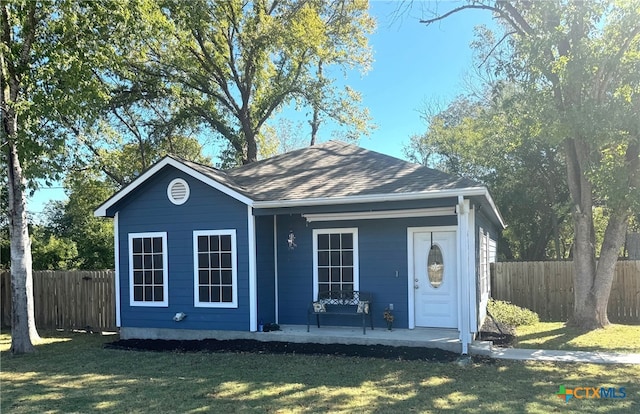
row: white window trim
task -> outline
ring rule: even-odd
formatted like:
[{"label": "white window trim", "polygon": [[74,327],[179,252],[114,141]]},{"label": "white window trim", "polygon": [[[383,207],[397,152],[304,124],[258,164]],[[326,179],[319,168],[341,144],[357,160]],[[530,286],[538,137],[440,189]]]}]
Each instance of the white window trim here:
[{"label": "white window trim", "polygon": [[[128,240],[129,280],[129,284],[130,306],[143,307],[168,307],[168,257],[167,232],[145,232],[141,233],[128,233]],[[163,296],[164,300],[161,302],[134,301],[133,258],[133,239],[138,238],[156,238],[161,236],[163,247]]]},{"label": "white window trim", "polygon": [[[178,206],[183,204],[187,202],[190,196],[190,187],[188,183],[184,179],[180,178],[176,178],[169,183],[167,187],[167,196],[171,203]],[[176,183],[180,183],[184,185],[186,192],[184,198],[180,200],[175,199],[172,195],[172,188]]]},{"label": "white window trim", "polygon": [[[237,259],[236,229],[223,229],[221,230],[199,230],[193,232],[193,253],[194,279],[194,307],[209,308],[238,308],[238,302]],[[232,274],[232,284],[233,288],[232,293],[232,302],[200,302],[199,297],[198,260],[198,247],[197,240],[198,236],[219,236],[222,235],[227,235],[231,236]]]},{"label": "white window trim", "polygon": [[313,241],[312,239],[313,249],[313,300],[317,300],[318,296],[318,245],[317,240],[319,234],[351,233],[353,237],[353,244],[354,248],[353,253],[354,268],[353,266],[354,276],[354,290],[359,292],[359,255],[358,232],[358,228],[331,228],[329,229],[314,229],[312,233]]}]

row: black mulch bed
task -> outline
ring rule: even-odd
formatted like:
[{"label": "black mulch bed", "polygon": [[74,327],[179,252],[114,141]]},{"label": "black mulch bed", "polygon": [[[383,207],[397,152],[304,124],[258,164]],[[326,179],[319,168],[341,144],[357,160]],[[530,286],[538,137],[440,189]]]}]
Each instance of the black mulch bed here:
[{"label": "black mulch bed", "polygon": [[215,352],[290,354],[323,355],[390,359],[399,360],[421,360],[428,361],[449,362],[457,360],[460,355],[456,353],[433,348],[397,346],[369,345],[320,344],[308,343],[272,342],[265,342],[254,340],[217,340],[213,339],[197,340],[151,340],[129,339],[105,344],[105,348],[124,350],[168,352]]},{"label": "black mulch bed", "polygon": [[511,326],[499,322],[490,317],[487,317],[476,339],[484,341],[492,341],[494,346],[505,347],[513,347],[516,341],[515,328]]}]

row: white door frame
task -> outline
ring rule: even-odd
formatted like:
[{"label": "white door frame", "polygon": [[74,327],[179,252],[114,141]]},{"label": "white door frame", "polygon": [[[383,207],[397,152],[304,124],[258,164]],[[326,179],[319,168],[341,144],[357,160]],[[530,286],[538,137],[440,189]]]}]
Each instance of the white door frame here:
[{"label": "white door frame", "polygon": [[[458,230],[458,226],[440,226],[418,227],[407,227],[407,240],[408,272],[407,276],[408,284],[408,325],[409,329],[415,329],[415,310],[414,273],[414,234],[422,232],[455,232],[457,239]],[[459,269],[457,269],[456,276],[457,286],[459,287],[461,283]]]}]

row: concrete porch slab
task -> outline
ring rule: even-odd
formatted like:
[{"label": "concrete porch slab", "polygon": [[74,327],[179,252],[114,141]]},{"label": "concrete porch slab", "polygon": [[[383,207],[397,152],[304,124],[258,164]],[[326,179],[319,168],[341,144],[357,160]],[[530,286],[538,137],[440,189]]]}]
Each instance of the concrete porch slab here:
[{"label": "concrete porch slab", "polygon": [[313,325],[308,333],[304,325],[283,325],[280,331],[256,333],[254,339],[262,341],[279,341],[299,343],[344,344],[373,345],[402,346],[436,348],[458,353],[461,353],[461,344],[458,335],[458,330],[452,329],[416,328],[411,330],[407,329],[377,329],[373,330],[367,329],[366,334],[362,333],[361,327],[343,327],[329,326],[318,328]]},{"label": "concrete porch slab", "polygon": [[272,341],[298,343],[377,345],[417,347],[435,348],[453,352],[460,353],[462,349],[457,329],[420,328],[410,329],[394,329],[390,331],[383,328],[372,330],[368,328],[364,336],[361,327],[349,327],[325,326],[318,328],[313,325],[308,333],[306,325],[281,325],[281,331],[263,332],[200,330],[168,329],[136,328],[121,328],[120,335],[121,339],[160,339],[187,340],[216,339],[220,340],[251,339],[266,342]]}]

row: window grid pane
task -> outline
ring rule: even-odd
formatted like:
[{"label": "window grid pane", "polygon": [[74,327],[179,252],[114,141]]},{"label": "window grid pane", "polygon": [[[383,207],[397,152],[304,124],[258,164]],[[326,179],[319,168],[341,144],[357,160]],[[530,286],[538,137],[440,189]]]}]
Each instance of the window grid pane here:
[{"label": "window grid pane", "polygon": [[352,233],[326,233],[317,235],[318,292],[342,290],[354,290],[354,262],[353,258],[354,254],[353,237]]},{"label": "window grid pane", "polygon": [[209,278],[199,277],[199,301],[211,303],[229,303],[233,302],[233,284],[232,235],[213,235],[209,236],[198,236],[197,250],[198,256],[198,275],[208,274]]},{"label": "window grid pane", "polygon": [[132,239],[132,257],[134,301],[143,302],[164,302],[164,281],[163,246],[161,237],[139,237]]}]

